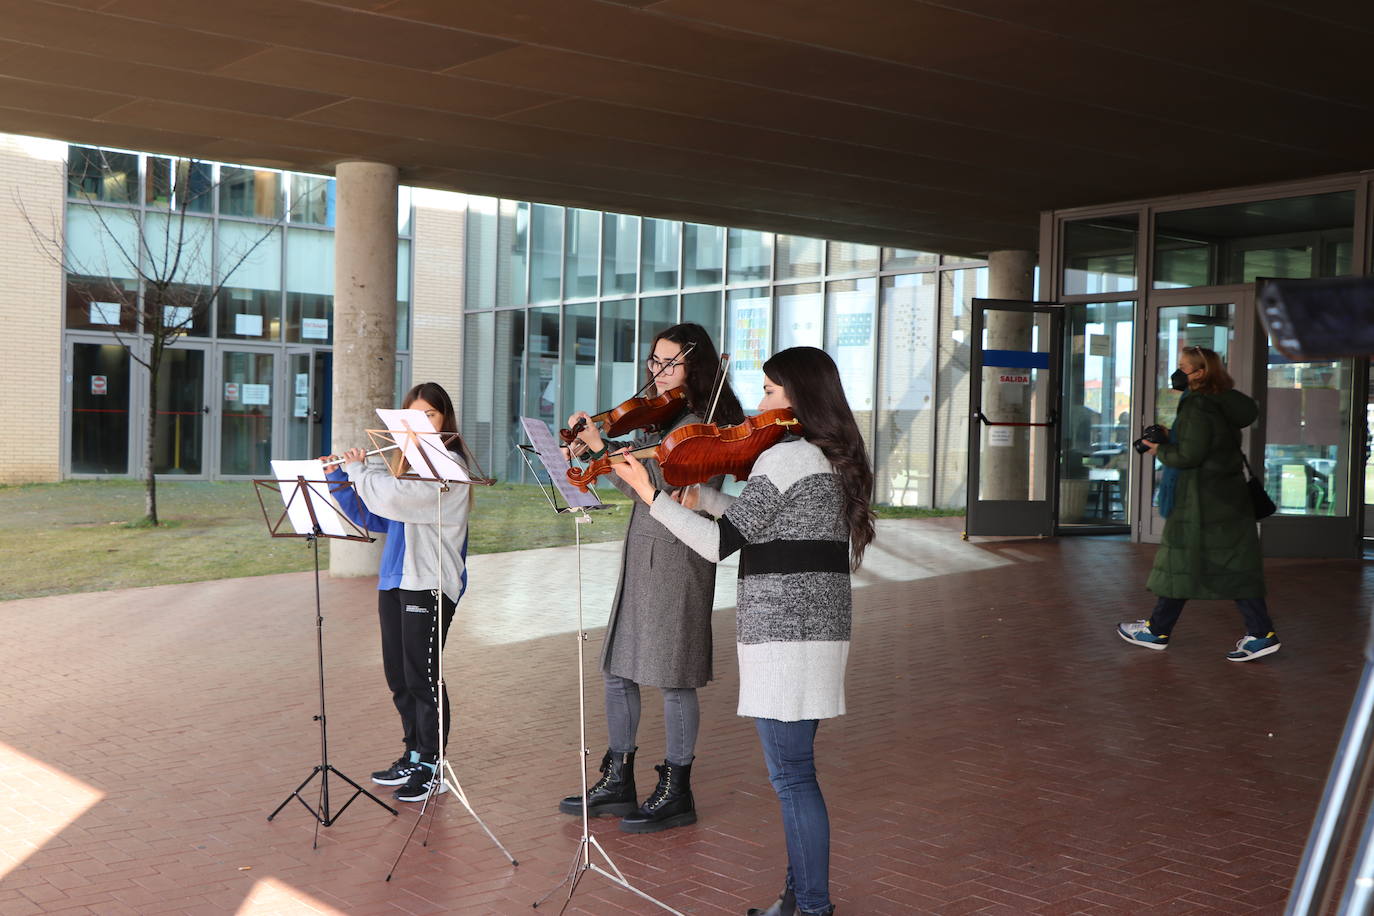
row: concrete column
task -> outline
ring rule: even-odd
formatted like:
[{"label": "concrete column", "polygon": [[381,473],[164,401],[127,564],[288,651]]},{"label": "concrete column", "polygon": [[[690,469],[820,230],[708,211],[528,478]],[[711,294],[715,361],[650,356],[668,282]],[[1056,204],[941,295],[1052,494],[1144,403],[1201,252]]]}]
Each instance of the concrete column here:
[{"label": "concrete column", "polygon": [[[985,449],[981,465],[981,499],[1022,500],[1029,498],[1031,485],[1030,442],[1031,428],[1013,427],[1013,446]],[[1036,256],[1032,251],[993,251],[989,255],[989,298],[1028,301],[1034,299],[1033,280]],[[1030,417],[1031,386],[1003,385],[998,378],[1009,370],[994,368],[983,371],[984,411],[990,419],[1025,423]],[[1031,314],[1011,312],[990,312],[986,314],[987,349],[1027,350],[1031,348],[1033,318]]]},{"label": "concrete column", "polygon": [[[368,447],[366,429],[377,427],[376,407],[395,407],[397,192],[397,168],[385,164],[348,161],[337,166],[332,417],[333,452],[352,447]],[[335,576],[364,576],[377,574],[381,540],[372,545],[339,541],[330,544],[330,573]]]}]

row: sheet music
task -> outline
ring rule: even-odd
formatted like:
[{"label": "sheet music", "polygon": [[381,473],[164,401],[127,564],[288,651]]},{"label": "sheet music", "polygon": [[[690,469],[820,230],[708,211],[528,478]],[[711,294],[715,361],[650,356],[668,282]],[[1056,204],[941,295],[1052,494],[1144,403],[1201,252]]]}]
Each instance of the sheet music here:
[{"label": "sheet music", "polygon": [[551,429],[544,421],[536,418],[521,417],[520,423],[550,477],[550,481],[571,507],[595,508],[602,504],[592,491],[583,492],[568,481],[566,472],[570,466],[553,437]]},{"label": "sheet music", "polygon": [[320,529],[320,534],[342,537],[353,535],[352,531],[347,530],[337,503],[330,493],[330,482],[324,479],[324,470],[318,460],[275,460],[271,461],[274,478],[280,483],[279,487],[288,518],[297,534],[311,534],[316,532],[306,502],[306,496],[297,485],[299,478],[304,478]]},{"label": "sheet music", "polygon": [[390,409],[378,408],[376,411],[384,426],[395,438],[410,466],[410,472],[424,478],[455,481],[469,481],[471,477],[463,466],[453,458],[443,444],[440,434],[435,431],[429,419],[423,411],[411,409]]}]

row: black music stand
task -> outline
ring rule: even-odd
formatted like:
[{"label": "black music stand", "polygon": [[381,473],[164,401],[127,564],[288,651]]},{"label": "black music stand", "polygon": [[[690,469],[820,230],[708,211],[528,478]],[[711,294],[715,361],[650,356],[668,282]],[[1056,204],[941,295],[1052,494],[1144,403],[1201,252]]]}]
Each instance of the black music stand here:
[{"label": "black music stand", "polygon": [[[577,557],[577,636],[579,737],[580,747],[578,766],[581,783],[581,836],[565,878],[531,905],[536,909],[566,884],[568,892],[558,913],[563,914],[576,892],[580,881],[587,872],[594,872],[675,916],[681,913],[631,884],[590,831],[590,820],[587,808],[588,781],[586,767],[589,751],[586,734],[584,648],[587,637],[584,626],[582,606],[581,526],[592,521],[589,511],[608,508],[593,494],[581,492],[567,481],[568,462],[559,449],[548,426],[539,419],[522,418],[520,422],[531,442],[530,446],[520,445],[521,454],[556,515],[573,515]],[[594,846],[605,866],[591,860],[591,851]],[[551,490],[561,494],[568,504],[560,507]],[[542,475],[528,456],[532,453],[537,457],[543,471]],[[548,479],[550,486],[546,487],[543,477]]]},{"label": "black music stand", "polygon": [[[366,430],[377,451],[399,450],[395,464],[388,463],[389,470],[397,480],[415,480],[435,485],[435,525],[442,530],[444,509],[442,497],[454,485],[492,485],[496,481],[480,473],[475,475],[450,455],[445,440],[449,438],[462,442],[460,433],[438,433],[426,415],[418,410],[377,409],[377,413],[389,428]],[[436,810],[446,788],[450,788],[464,808],[514,867],[518,863],[473,808],[446,755],[444,705],[445,684],[442,630],[443,600],[443,545],[439,542],[437,552],[438,587],[432,591],[435,604],[435,615],[431,638],[432,657],[437,659],[437,676],[433,687],[438,715],[438,748],[434,774],[436,788],[427,794],[417,817],[385,878],[390,881],[421,821],[430,816],[421,846],[427,846]]]},{"label": "black music stand", "polygon": [[[312,848],[317,848],[319,828],[331,826],[360,794],[365,796],[395,816],[398,812],[331,764],[328,759],[320,585],[319,538],[369,542],[376,540],[342,514],[330,494],[352,487],[352,483],[326,480],[307,480],[303,474],[297,474],[294,480],[256,479],[253,483],[271,538],[304,538],[312,551],[314,569],[316,642],[319,695],[319,713],[313,717],[320,727],[320,761],[311,772],[267,817],[270,822],[294,797],[312,814],[316,822]],[[330,811],[329,778],[331,773],[351,785],[355,791],[337,811]],[[274,522],[263,498],[264,490],[278,493],[284,508]],[[317,776],[321,776],[319,797],[316,805],[307,802],[300,792]],[[274,462],[275,466],[313,464],[315,469],[309,473],[319,473],[318,462]],[[284,530],[289,520],[292,530]],[[294,467],[298,471],[304,471],[305,467]]]}]

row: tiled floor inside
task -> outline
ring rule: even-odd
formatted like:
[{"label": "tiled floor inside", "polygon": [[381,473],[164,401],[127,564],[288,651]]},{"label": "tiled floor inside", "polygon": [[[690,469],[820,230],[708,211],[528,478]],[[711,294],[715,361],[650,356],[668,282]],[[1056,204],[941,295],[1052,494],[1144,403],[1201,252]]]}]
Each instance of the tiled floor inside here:
[{"label": "tiled floor inside", "polygon": [[[1242,629],[1233,606],[1216,601],[1191,604],[1167,653],[1130,648],[1114,635],[1115,622],[1146,615],[1150,547],[1104,538],[962,542],[958,520],[885,522],[857,588],[847,716],[822,723],[817,753],[833,826],[833,893],[841,914],[1281,913],[1361,666],[1374,574],[1362,561],[1270,561],[1267,572],[1283,652],[1244,666],[1222,660]],[[445,796],[385,881],[417,814],[412,804],[395,817],[361,798],[313,843],[314,819],[295,802],[270,824],[265,817],[319,762],[313,578],[306,573],[0,603],[0,914],[520,914],[564,878],[578,848],[579,822],[556,813],[557,800],[577,787],[577,556],[570,548],[476,557],[445,658],[457,717],[449,755],[471,803],[520,864],[513,868],[453,796]],[[702,692],[703,731],[693,776],[701,822],[654,836],[622,835],[613,819],[593,822],[592,834],[633,884],[685,914],[740,914],[773,899],[785,862],[778,812],[750,723],[734,716],[733,569],[726,569],[718,585],[715,682]],[[397,756],[400,736],[379,669],[373,580],[323,580],[330,763],[358,781]],[[588,623],[589,740],[595,760],[606,746],[595,660],[619,553],[615,544],[584,547],[581,589]],[[657,910],[594,872],[585,875],[566,912],[601,916]],[[664,746],[656,692],[646,690],[639,779],[649,785]],[[556,895],[538,912],[557,912],[567,894]],[[333,808],[349,796],[331,779]]]}]

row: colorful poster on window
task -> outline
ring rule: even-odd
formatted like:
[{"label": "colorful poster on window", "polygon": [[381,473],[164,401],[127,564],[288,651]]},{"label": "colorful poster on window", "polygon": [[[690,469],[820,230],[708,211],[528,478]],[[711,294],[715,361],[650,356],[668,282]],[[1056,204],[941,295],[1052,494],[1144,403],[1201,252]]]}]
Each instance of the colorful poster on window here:
[{"label": "colorful poster on window", "polygon": [[765,295],[759,297],[731,299],[729,307],[730,316],[729,351],[731,357],[730,374],[735,392],[746,409],[752,408],[762,397],[763,374],[762,367],[768,356],[770,332],[769,323],[770,299]]},{"label": "colorful poster on window", "polygon": [[831,343],[830,352],[837,365],[849,404],[853,410],[871,410],[873,406],[873,349],[874,291],[870,288],[850,291],[834,291],[828,295],[831,325],[827,335]]},{"label": "colorful poster on window", "polygon": [[[918,286],[903,286],[885,289],[884,318],[885,383],[883,408],[887,410],[924,410],[932,407],[935,382],[935,312],[932,289]],[[920,302],[922,292],[926,293],[927,303],[923,309]]]}]

